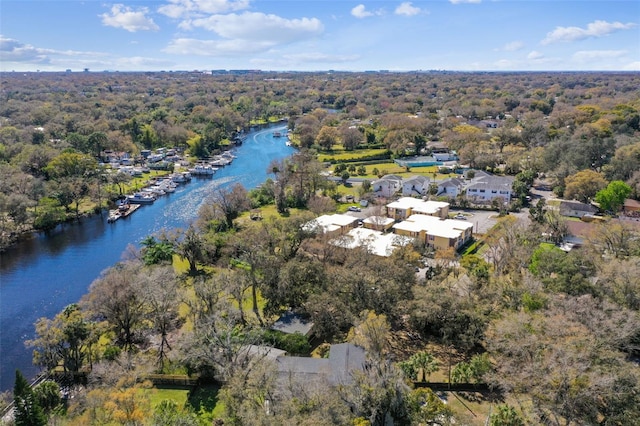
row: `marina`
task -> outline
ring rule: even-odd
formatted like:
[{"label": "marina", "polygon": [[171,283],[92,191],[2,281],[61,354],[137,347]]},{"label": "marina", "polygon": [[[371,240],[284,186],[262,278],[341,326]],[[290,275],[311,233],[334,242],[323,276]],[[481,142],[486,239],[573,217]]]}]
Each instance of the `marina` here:
[{"label": "marina", "polygon": [[46,233],[35,234],[3,253],[0,265],[0,332],[0,391],[11,389],[15,378],[15,370],[20,369],[28,378],[35,377],[39,369],[32,364],[32,350],[23,343],[34,337],[34,322],[41,317],[52,318],[66,306],[79,301],[94,280],[107,268],[121,261],[131,246],[135,248],[148,236],[166,230],[188,227],[196,218],[201,205],[220,188],[229,188],[238,183],[250,190],[264,182],[269,175],[267,170],[270,162],[290,156],[295,150],[272,136],[273,131],[285,128],[281,124],[249,131],[242,144],[234,149],[235,158],[231,164],[216,171],[213,178],[198,178],[190,176],[186,166],[176,167],[176,173],[167,175],[167,179],[189,182],[177,185],[174,192],[158,197],[150,204],[129,207],[133,211],[109,224],[107,212],[70,223],[66,223]]}]

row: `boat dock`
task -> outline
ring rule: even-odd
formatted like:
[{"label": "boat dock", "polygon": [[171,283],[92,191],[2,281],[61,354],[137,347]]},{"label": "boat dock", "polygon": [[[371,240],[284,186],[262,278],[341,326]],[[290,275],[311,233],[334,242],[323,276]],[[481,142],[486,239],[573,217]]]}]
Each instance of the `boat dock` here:
[{"label": "boat dock", "polygon": [[110,210],[107,221],[111,224],[121,218],[127,217],[137,210],[142,205],[138,204],[122,204],[119,208],[114,210]]}]

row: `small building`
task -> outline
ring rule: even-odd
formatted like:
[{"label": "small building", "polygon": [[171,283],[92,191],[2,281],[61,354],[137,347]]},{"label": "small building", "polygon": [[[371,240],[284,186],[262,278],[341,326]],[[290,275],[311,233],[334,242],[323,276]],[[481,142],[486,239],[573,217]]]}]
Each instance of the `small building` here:
[{"label": "small building", "polygon": [[286,356],[280,356],[276,358],[276,363],[278,371],[278,382],[285,383],[295,382],[301,384],[308,385],[317,381],[325,382],[331,385],[341,385],[348,384],[353,382],[353,372],[364,370],[366,362],[366,355],[364,349],[358,346],[348,343],[331,345],[328,358],[317,358]]},{"label": "small building", "polygon": [[501,199],[505,203],[510,202],[512,197],[513,177],[508,177],[496,176],[485,172],[477,173],[466,187],[466,197],[471,201],[478,203],[489,203],[497,199]]},{"label": "small building", "polygon": [[463,179],[457,178],[448,178],[438,184],[438,189],[437,196],[445,196],[451,198],[455,198],[464,192],[464,183]]},{"label": "small building", "polygon": [[625,200],[622,207],[622,213],[627,216],[634,217],[640,217],[640,202],[636,200],[630,199],[625,199]]},{"label": "small building", "polygon": [[473,224],[463,220],[445,219],[441,219],[437,217],[419,214],[414,214],[403,221],[393,225],[394,233],[409,237],[414,238],[426,245],[434,248],[437,250],[451,247],[457,250],[467,243],[472,237]]},{"label": "small building", "polygon": [[391,233],[384,233],[370,229],[364,228],[355,228],[331,241],[332,245],[346,249],[365,248],[367,252],[381,257],[388,257],[398,248],[408,244],[412,242],[412,238],[408,238],[404,236]]},{"label": "small building", "polygon": [[333,214],[331,215],[323,215],[303,225],[303,230],[332,235],[336,235],[345,233],[358,225],[358,218],[353,216],[342,214]]},{"label": "small building", "polygon": [[312,329],[313,323],[290,310],[281,315],[279,319],[271,326],[271,329],[288,334],[292,334],[299,333],[304,336],[308,336]]},{"label": "small building", "polygon": [[448,215],[449,209],[449,203],[436,201],[425,201],[420,199],[409,197],[403,197],[393,202],[386,205],[387,211],[387,216],[396,220],[400,220],[405,219],[414,214],[419,214],[433,216],[445,219]]},{"label": "small building", "polygon": [[423,196],[428,194],[429,187],[430,183],[430,179],[424,176],[416,175],[418,176],[413,176],[407,179],[402,181],[402,196]]},{"label": "small building", "polygon": [[581,218],[588,215],[594,215],[598,210],[595,206],[574,200],[561,200],[559,206],[559,213],[563,216]]},{"label": "small building", "polygon": [[395,175],[386,175],[381,178],[372,182],[372,190],[377,196],[384,197],[390,197],[400,190],[402,186],[402,177]]},{"label": "small building", "polygon": [[383,216],[371,216],[363,219],[363,225],[365,228],[383,232],[388,231],[395,222],[395,220],[391,218]]},{"label": "small building", "polygon": [[454,162],[458,161],[458,157],[455,153],[447,152],[445,153],[433,153],[432,155],[435,160],[439,162]]}]

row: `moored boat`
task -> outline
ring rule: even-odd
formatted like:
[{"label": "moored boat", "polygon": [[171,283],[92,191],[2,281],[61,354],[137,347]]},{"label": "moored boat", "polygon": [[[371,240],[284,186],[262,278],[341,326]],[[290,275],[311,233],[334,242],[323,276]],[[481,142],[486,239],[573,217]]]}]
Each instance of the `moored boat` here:
[{"label": "moored boat", "polygon": [[152,204],[156,199],[153,195],[141,193],[140,192],[132,195],[128,195],[126,199],[128,203],[135,204]]},{"label": "moored boat", "polygon": [[193,168],[188,171],[193,175],[200,176],[210,176],[214,174],[216,170],[216,169],[209,165],[204,165],[198,164]]}]

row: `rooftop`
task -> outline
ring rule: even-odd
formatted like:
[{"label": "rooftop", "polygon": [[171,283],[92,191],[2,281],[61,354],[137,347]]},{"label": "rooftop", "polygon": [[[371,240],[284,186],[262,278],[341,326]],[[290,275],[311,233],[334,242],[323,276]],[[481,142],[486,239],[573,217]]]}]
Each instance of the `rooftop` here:
[{"label": "rooftop", "polygon": [[397,248],[405,245],[411,242],[411,239],[406,237],[389,233],[384,233],[375,230],[364,228],[355,228],[350,230],[347,234],[339,238],[333,240],[331,243],[336,246],[351,249],[359,247],[366,247],[369,252],[376,255],[384,257],[390,256],[393,251]]}]

